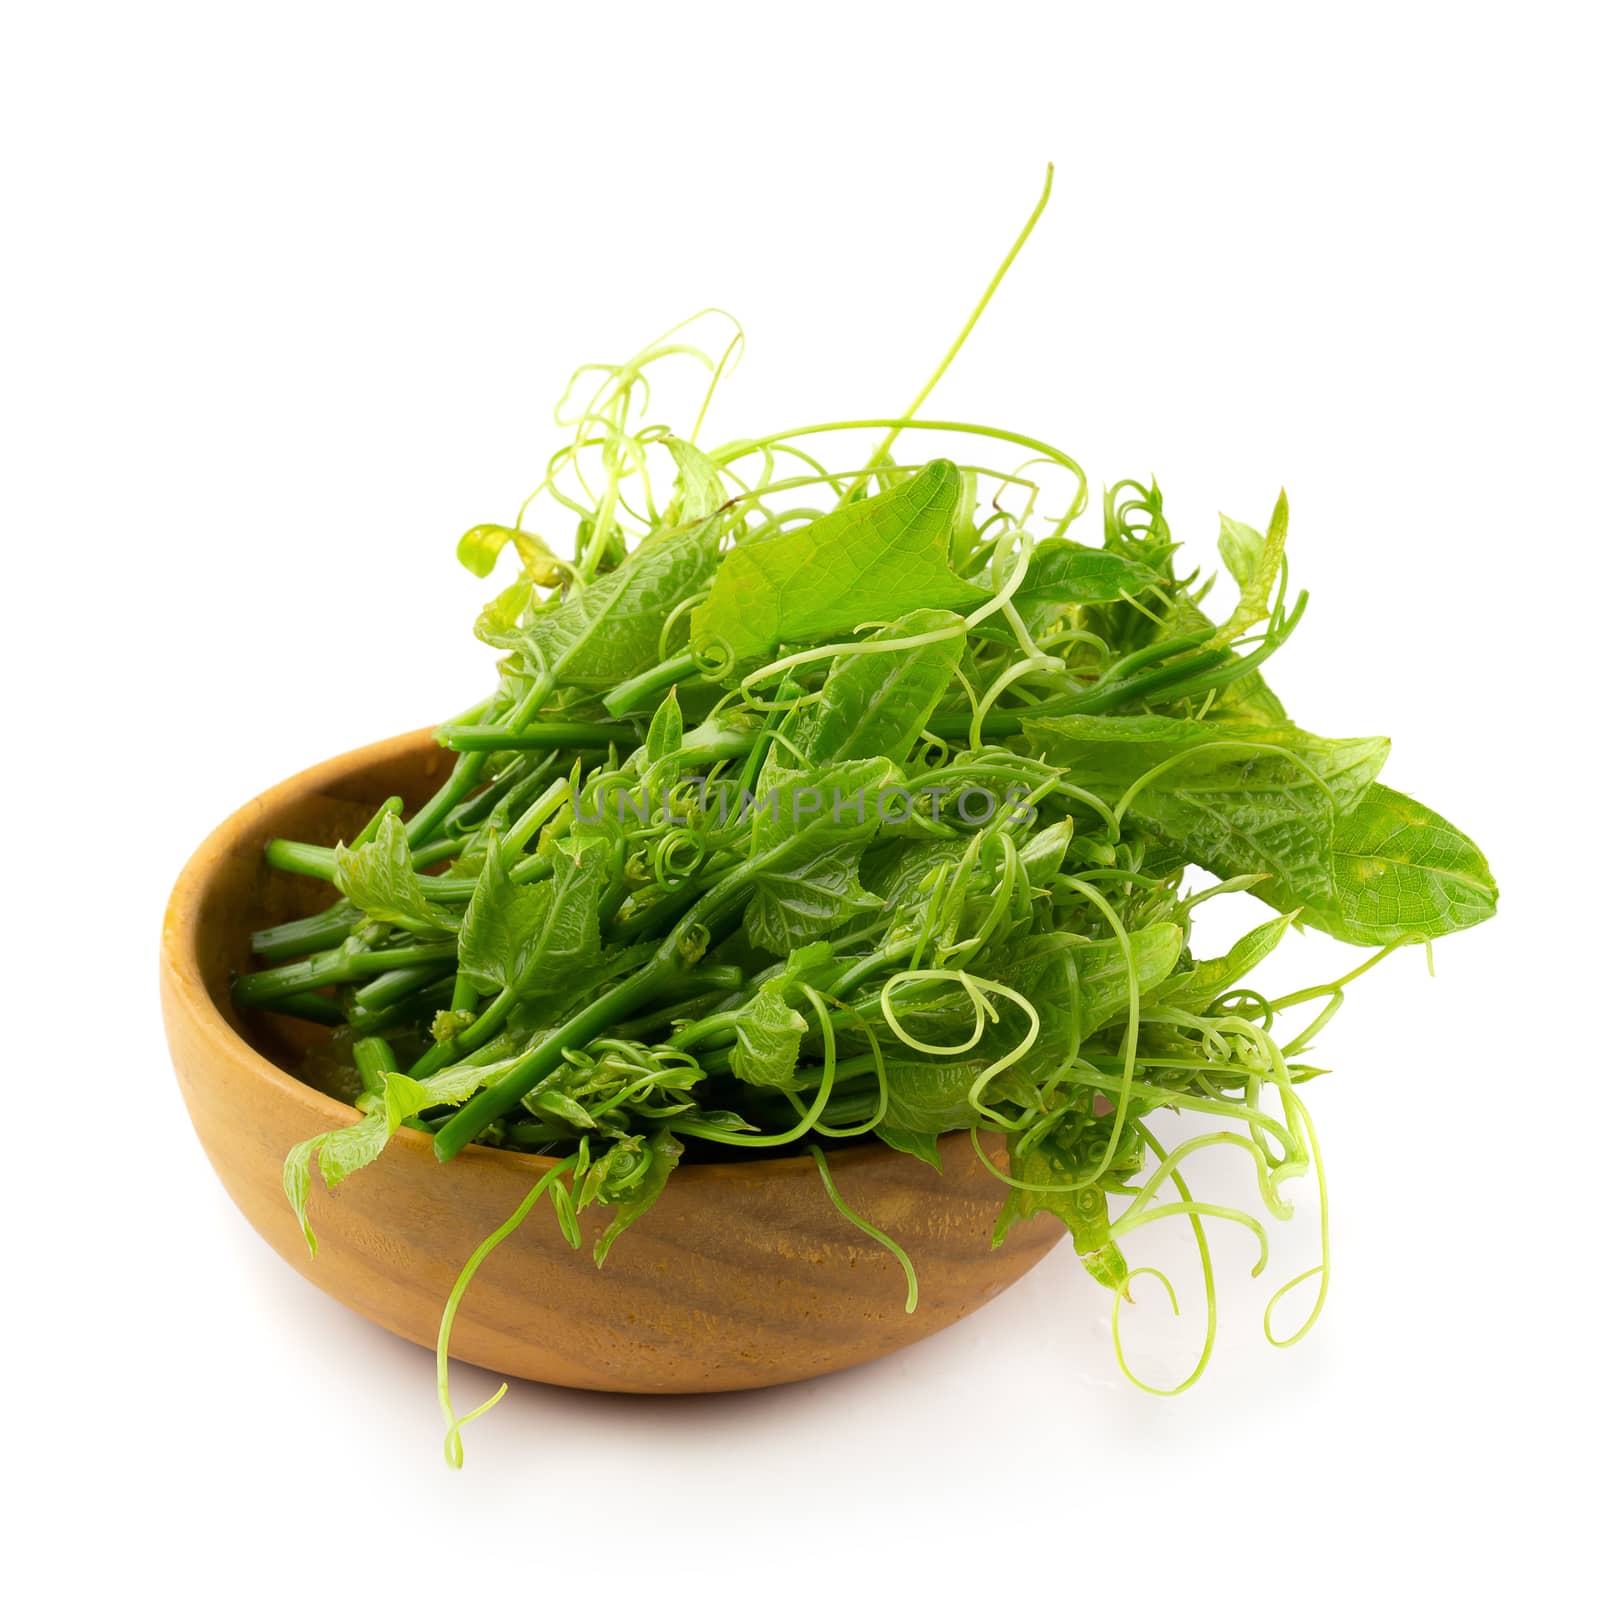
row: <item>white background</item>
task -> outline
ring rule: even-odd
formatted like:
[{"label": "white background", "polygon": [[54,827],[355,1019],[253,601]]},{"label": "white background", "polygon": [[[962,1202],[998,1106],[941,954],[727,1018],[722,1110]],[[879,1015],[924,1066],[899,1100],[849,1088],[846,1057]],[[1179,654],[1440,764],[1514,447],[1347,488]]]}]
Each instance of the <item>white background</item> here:
[{"label": "white background", "polygon": [[[497,1581],[626,1592],[1004,1588],[1096,1593],[1321,1592],[1555,1579],[1586,1532],[1593,1414],[1590,924],[1594,535],[1593,48],[1576,7],[1028,8],[982,7],[14,7],[0,37],[4,495],[7,905],[7,1454],[24,1541],[48,1561],[47,1587],[147,1573],[167,1592],[346,1587],[395,1571],[418,1590]],[[556,439],[548,409],[577,361],[618,358],[704,303],[738,311],[751,346],[709,429],[717,437],[903,405],[937,358],[1034,199],[1047,157],[1058,163],[1056,203],[932,409],[1015,425],[1063,443],[1098,482],[1156,470],[1178,531],[1207,559],[1220,509],[1261,524],[1281,482],[1293,500],[1292,564],[1313,609],[1271,676],[1297,721],[1331,734],[1392,734],[1390,781],[1435,803],[1486,847],[1504,890],[1496,923],[1391,963],[1357,986],[1326,1040],[1314,1102],[1334,1184],[1336,1272],[1325,1320],[1294,1350],[1267,1348],[1243,1246],[1219,1238],[1224,1322],[1214,1370],[1183,1400],[1149,1400],[1116,1377],[1100,1294],[1064,1252],[967,1324],[872,1369],[747,1398],[645,1403],[520,1386],[467,1436],[467,1472],[444,1470],[428,1357],[360,1323],[280,1264],[231,1209],[190,1134],[166,1061],[154,992],[158,916],[172,877],[210,826],[269,782],[340,750],[450,713],[484,692],[492,660],[469,632],[484,591],[451,557],[466,524],[510,517]],[[1198,1324],[1166,1326],[1153,1298],[1129,1328],[1154,1372],[1175,1372]],[[1354,963],[1317,936],[1282,956],[1280,987]],[[1310,1254],[1309,1214],[1280,1234],[1272,1281]]]}]

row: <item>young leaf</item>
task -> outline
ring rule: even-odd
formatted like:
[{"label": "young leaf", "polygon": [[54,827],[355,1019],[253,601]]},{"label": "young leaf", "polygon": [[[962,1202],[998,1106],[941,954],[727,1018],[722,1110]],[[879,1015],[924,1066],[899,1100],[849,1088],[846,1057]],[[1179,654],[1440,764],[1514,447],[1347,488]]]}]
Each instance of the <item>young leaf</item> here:
[{"label": "young leaf", "polygon": [[598,912],[605,881],[599,850],[554,850],[552,877],[523,885],[512,883],[497,842],[488,852],[462,924],[460,939],[460,970],[481,990],[511,989],[524,1000],[561,993],[579,979],[586,989],[600,958]]},{"label": "young leaf", "polygon": [[325,1136],[320,1134],[298,1143],[287,1153],[283,1168],[283,1185],[287,1199],[300,1225],[309,1252],[313,1257],[317,1254],[318,1243],[307,1217],[309,1198],[311,1161],[318,1143]]},{"label": "young leaf", "polygon": [[668,807],[672,792],[681,774],[684,722],[675,687],[661,702],[651,719],[642,753],[636,755],[635,761],[643,777],[642,805],[647,815],[656,816]]},{"label": "young leaf", "polygon": [[318,1243],[307,1217],[311,1163],[314,1155],[326,1186],[330,1188],[375,1159],[387,1143],[389,1132],[384,1112],[380,1109],[369,1113],[358,1123],[312,1136],[293,1147],[286,1156],[283,1169],[283,1182],[286,1195],[300,1224],[310,1254],[316,1256]]},{"label": "young leaf", "polygon": [[763,1087],[787,1088],[793,1081],[800,1043],[806,1031],[806,1020],[788,1005],[781,992],[781,981],[764,985],[748,1006],[742,1009],[735,1024],[736,1040],[729,1063],[736,1078]]},{"label": "young leaf", "polygon": [[674,608],[705,586],[715,568],[719,529],[713,520],[650,537],[629,553],[617,568],[587,586],[540,608],[522,626],[501,631],[480,627],[479,636],[491,645],[517,653],[527,675],[551,674],[567,685],[606,688],[657,664],[660,630]]},{"label": "young leaf", "polygon": [[[1130,999],[1128,961],[1118,940],[1108,939],[1068,948],[1065,961],[1075,972],[1080,1008],[1080,1029],[1085,1038],[1127,1012]],[[1134,974],[1142,997],[1168,977],[1183,950],[1183,930],[1174,923],[1155,923],[1129,932]],[[1058,989],[1050,998],[1059,1000],[1064,992]]]},{"label": "young leaf", "polygon": [[1220,996],[1232,989],[1277,947],[1284,933],[1301,913],[1295,910],[1273,919],[1243,935],[1224,956],[1200,961],[1187,972],[1176,974],[1155,989],[1153,998],[1159,1003],[1179,1006],[1187,1010],[1202,1013]]},{"label": "young leaf", "polygon": [[461,564],[480,579],[491,574],[505,545],[510,542],[515,545],[529,583],[549,588],[560,581],[560,564],[543,540],[522,530],[497,524],[482,524],[469,529],[457,544],[457,557]]},{"label": "young leaf", "polygon": [[709,517],[726,503],[728,496],[715,465],[707,455],[690,442],[669,434],[663,441],[678,468],[670,525],[681,525],[699,522]]},{"label": "young leaf", "polygon": [[386,1116],[381,1109],[369,1112],[361,1121],[326,1134],[317,1149],[317,1166],[325,1184],[330,1190],[353,1173],[374,1161],[386,1146],[390,1133]]},{"label": "young leaf", "polygon": [[1128,1279],[1128,1265],[1117,1243],[1111,1238],[1106,1191],[1097,1183],[1075,1188],[1062,1187],[1075,1181],[1075,1174],[1057,1158],[1047,1142],[1019,1156],[1012,1152],[1012,1176],[1023,1182],[1057,1187],[1052,1191],[1010,1188],[997,1220],[992,1241],[996,1248],[1003,1243],[1013,1224],[1044,1211],[1057,1216],[1066,1225],[1083,1266],[1097,1282],[1119,1292]]},{"label": "young leaf", "polygon": [[1035,888],[1046,888],[1060,871],[1074,832],[1074,825],[1070,817],[1060,822],[1048,825],[1027,839],[1020,853],[1022,866],[1027,875],[1029,884]]},{"label": "young leaf", "polygon": [[1242,592],[1255,584],[1264,561],[1266,543],[1259,531],[1222,514],[1219,550],[1224,565]]},{"label": "young leaf", "polygon": [[859,876],[861,841],[846,841],[811,857],[800,866],[761,877],[745,912],[744,927],[751,941],[760,948],[781,955],[797,945],[826,935],[862,912],[880,905],[878,898],[861,887]]},{"label": "young leaf", "polygon": [[1062,605],[1089,605],[1116,601],[1121,595],[1136,596],[1162,582],[1161,575],[1143,564],[1117,552],[1079,544],[1062,537],[1043,541],[1031,552],[1028,568],[1013,598],[1020,610],[1027,601]]},{"label": "young leaf", "polygon": [[[799,745],[813,762],[840,761],[880,755],[903,765],[925,723],[950,686],[966,642],[960,633],[903,650],[865,652],[841,657],[831,669],[821,691],[821,700]],[[933,633],[961,624],[960,616],[948,610],[918,609],[870,635],[867,642],[875,644]]]},{"label": "young leaf", "polygon": [[431,905],[424,896],[414,867],[405,830],[393,813],[386,814],[372,840],[353,849],[340,844],[335,849],[335,883],[354,905],[374,921],[389,922],[413,932],[431,932],[454,927],[442,907]]},{"label": "young leaf", "polygon": [[481,1088],[496,1082],[508,1072],[515,1063],[514,1057],[483,1064],[466,1064],[448,1067],[424,1079],[414,1079],[402,1073],[385,1073],[383,1085],[383,1101],[388,1131],[391,1135],[403,1122],[427,1110],[462,1104]]},{"label": "young leaf", "polygon": [[805,645],[848,632],[859,624],[897,618],[912,608],[935,607],[965,610],[983,602],[987,592],[957,577],[949,567],[949,544],[960,493],[960,472],[951,462],[936,459],[907,481],[869,499],[851,502],[788,534],[735,546],[726,557],[706,600],[693,614],[690,634],[696,647],[712,653],[721,647],[740,660],[767,656],[779,647]]},{"label": "young leaf", "polygon": [[684,723],[675,688],[664,699],[652,717],[645,742],[645,759],[647,767],[653,770],[681,751]]},{"label": "young leaf", "polygon": [[749,830],[750,870],[756,885],[745,914],[745,929],[754,941],[777,954],[814,939],[879,901],[859,885],[860,852],[881,825],[880,800],[900,777],[898,769],[882,758],[846,762],[805,773],[788,772],[769,759],[754,797]]},{"label": "young leaf", "polygon": [[788,1003],[792,991],[799,980],[816,979],[833,964],[832,947],[820,941],[791,949],[783,970],[763,983],[755,995],[738,1008],[713,1014],[711,1021],[734,1027],[735,1039],[730,1062],[732,1073],[743,1081],[762,1086],[787,1088],[793,1080],[800,1044],[807,1027],[806,1019]]},{"label": "young leaf", "polygon": [[[955,1058],[947,1056],[889,1054],[884,1057],[884,1073],[888,1091],[885,1124],[910,1134],[937,1135],[974,1126],[979,1117],[968,1096],[974,1084],[994,1062],[988,1055]],[[997,1101],[1020,1085],[1018,1069],[1012,1068],[990,1084],[985,1091],[985,1102]]]},{"label": "young leaf", "polygon": [[[1246,526],[1224,518],[1224,560],[1228,562],[1230,551],[1248,577],[1240,582],[1241,596],[1235,612],[1217,631],[1210,643],[1214,645],[1226,644],[1266,618],[1270,614],[1272,596],[1282,565],[1289,523],[1289,510],[1286,495],[1281,490],[1264,539]],[[1253,535],[1262,542],[1257,550],[1248,536]]]},{"label": "young leaf", "polygon": [[597,1266],[602,1266],[617,1238],[656,1203],[683,1154],[683,1146],[667,1128],[659,1128],[648,1137],[650,1163],[643,1179],[616,1203],[614,1217],[596,1244],[595,1261]]}]

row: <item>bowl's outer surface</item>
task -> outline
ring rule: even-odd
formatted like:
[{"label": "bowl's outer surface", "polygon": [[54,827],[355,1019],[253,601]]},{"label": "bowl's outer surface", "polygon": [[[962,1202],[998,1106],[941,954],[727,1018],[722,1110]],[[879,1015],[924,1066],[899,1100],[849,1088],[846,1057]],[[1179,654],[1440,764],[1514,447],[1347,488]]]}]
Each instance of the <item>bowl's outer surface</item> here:
[{"label": "bowl's outer surface", "polygon": [[[828,1373],[892,1352],[941,1329],[990,1299],[1036,1264],[1063,1236],[1054,1217],[1018,1224],[999,1251],[989,1243],[1003,1188],[975,1159],[965,1134],[942,1141],[944,1174],[875,1144],[841,1149],[830,1160],[841,1195],[908,1249],[918,1269],[922,1301],[914,1316],[904,1313],[904,1278],[894,1260],[834,1211],[807,1156],[680,1168],[655,1206],[620,1238],[603,1269],[565,1244],[543,1204],[482,1266],[455,1322],[451,1353],[487,1369],[566,1386],[628,1392],[706,1392],[760,1387]],[[314,1180],[310,1214],[321,1248],[310,1258],[280,1184],[283,1155],[299,1139],[356,1120],[355,1111],[285,1072],[310,1036],[303,1025],[235,1014],[228,993],[230,973],[247,966],[249,932],[326,904],[327,886],[267,870],[261,850],[274,835],[326,843],[352,836],[391,793],[415,805],[438,785],[450,757],[421,732],[354,751],[297,776],[251,802],[207,838],[180,877],[166,913],[161,971],[163,1009],[172,1058],[195,1129],[224,1186],[258,1232],[302,1274],[352,1309],[410,1340],[431,1348],[446,1297],[470,1252],[515,1209],[549,1160],[474,1146],[441,1166],[425,1136],[402,1128],[379,1161],[330,1193]]]}]

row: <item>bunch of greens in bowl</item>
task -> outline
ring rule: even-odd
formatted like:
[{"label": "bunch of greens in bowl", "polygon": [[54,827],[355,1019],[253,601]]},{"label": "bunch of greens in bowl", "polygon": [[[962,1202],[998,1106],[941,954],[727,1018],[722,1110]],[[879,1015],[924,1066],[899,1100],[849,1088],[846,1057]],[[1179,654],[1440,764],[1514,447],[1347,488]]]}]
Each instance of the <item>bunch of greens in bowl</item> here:
[{"label": "bunch of greens in bowl", "polygon": [[[254,936],[261,968],[236,979],[236,1001],[327,1023],[360,1075],[362,1120],[290,1151],[284,1183],[314,1251],[308,1211],[313,1164],[330,1187],[376,1158],[401,1124],[428,1131],[441,1162],[475,1142],[556,1158],[523,1205],[466,1265],[440,1326],[440,1370],[452,1461],[461,1448],[443,1377],[451,1320],[474,1270],[543,1195],[569,1242],[605,1257],[686,1159],[805,1150],[842,1213],[901,1259],[915,1310],[915,1264],[833,1187],[826,1151],[870,1139],[937,1166],[939,1136],[964,1131],[995,1178],[997,1244],[1018,1218],[1055,1213],[1090,1275],[1122,1305],[1139,1273],[1128,1252],[1139,1228],[1175,1216],[1192,1228],[1205,1281],[1208,1328],[1191,1384],[1210,1356],[1216,1319],[1208,1223],[1248,1230],[1267,1253],[1264,1222],[1192,1192],[1184,1163],[1202,1148],[1231,1146],[1253,1170],[1266,1216],[1287,1217],[1286,1183],[1309,1175],[1321,1205],[1322,1262],[1275,1294],[1265,1324],[1275,1344],[1301,1337],[1327,1295],[1327,1200],[1306,1098],[1310,1049],[1354,977],[1400,946],[1433,940],[1491,916],[1497,891],[1481,852],[1440,815],[1381,783],[1387,740],[1310,734],[1292,721],[1262,673],[1304,613],[1284,565],[1289,509],[1280,494],[1261,528],[1223,518],[1219,553],[1240,598],[1214,621],[1152,484],[1121,480],[1102,493],[1092,539],[1086,475],[1058,447],[1001,426],[922,418],[921,407],[978,313],[904,415],[826,422],[718,445],[703,441],[709,399],[743,344],[735,326],[719,358],[701,352],[687,323],[624,363],[582,369],[557,408],[568,437],[514,523],[470,529],[458,554],[481,577],[514,557],[515,579],[484,608],[476,633],[501,656],[495,691],[435,735],[457,758],[446,782],[407,820],[391,800],[356,838],[332,848],[275,840],[269,861],[337,886],[330,909]],[[1335,981],[1269,999],[1252,975],[1293,926],[1371,950]],[[682,434],[643,421],[651,377],[664,361],[703,363],[705,402]],[[1266,906],[1260,926],[1224,949],[1200,937],[1207,903],[1242,893]],[[1298,1331],[1275,1328],[1277,1300],[1310,1277],[1316,1303]],[[1169,1148],[1151,1122],[1171,1110],[1199,1114]],[[1037,209],[978,307],[980,312],[1039,215]],[[1003,1166],[979,1142],[986,1130],[1004,1135]]]}]

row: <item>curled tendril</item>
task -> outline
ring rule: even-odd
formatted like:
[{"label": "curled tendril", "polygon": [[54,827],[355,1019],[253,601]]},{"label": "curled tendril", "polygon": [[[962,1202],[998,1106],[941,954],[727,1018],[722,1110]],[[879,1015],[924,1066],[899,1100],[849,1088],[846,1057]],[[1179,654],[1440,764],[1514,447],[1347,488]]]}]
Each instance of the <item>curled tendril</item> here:
[{"label": "curled tendril", "polygon": [[753,1134],[723,1129],[691,1117],[678,1123],[682,1130],[699,1137],[732,1146],[755,1148],[771,1148],[795,1142],[813,1131],[817,1126],[833,1091],[837,1068],[836,1036],[823,997],[810,985],[802,983],[798,987],[816,1013],[823,1036],[824,1056],[820,1083],[811,1106],[793,1127],[775,1134]]},{"label": "curled tendril", "polygon": [[708,847],[703,837],[687,828],[679,827],[671,829],[658,840],[651,856],[655,880],[664,889],[676,888],[689,879],[704,862],[708,853]]},{"label": "curled tendril", "polygon": [[[1013,1002],[1024,1014],[1028,1023],[1022,1040],[979,1074],[968,1089],[967,1100],[979,1118],[1009,1130],[1021,1125],[982,1103],[981,1097],[987,1086],[1030,1051],[1041,1030],[1041,1019],[1035,1006],[1017,990],[996,980],[977,977],[961,969],[938,967],[894,973],[879,990],[879,1009],[890,1031],[904,1044],[919,1053],[938,1056],[958,1056],[970,1053],[980,1043],[989,1024],[997,1020],[999,1013],[988,998],[992,994]],[[907,984],[951,982],[961,987],[972,1002],[974,1021],[971,1036],[960,1044],[936,1044],[917,1038],[907,1030],[890,1002],[894,993]]]},{"label": "curled tendril", "polygon": [[456,1315],[467,1290],[480,1267],[494,1249],[518,1229],[545,1190],[573,1168],[578,1157],[571,1156],[556,1164],[535,1183],[507,1220],[477,1246],[460,1272],[448,1298],[442,1316],[436,1344],[436,1363],[438,1396],[446,1425],[444,1448],[447,1465],[459,1470],[464,1460],[461,1432],[465,1425],[491,1409],[509,1390],[504,1382],[490,1398],[459,1419],[454,1412],[449,1389],[448,1348]]},{"label": "curled tendril", "polygon": [[[709,587],[690,595],[677,603],[668,614],[662,624],[658,637],[657,652],[660,659],[665,662],[671,654],[669,643],[673,629],[679,621],[702,603],[709,592]],[[700,661],[691,648],[691,658],[697,670],[704,674]]]},{"label": "curled tendril", "polygon": [[[1194,1366],[1183,1380],[1171,1388],[1160,1388],[1144,1382],[1132,1370],[1127,1361],[1121,1334],[1121,1311],[1124,1300],[1132,1301],[1130,1287],[1135,1278],[1146,1275],[1155,1277],[1165,1288],[1174,1317],[1180,1316],[1178,1299],[1169,1279],[1155,1267],[1140,1267],[1129,1272],[1113,1302],[1112,1333],[1115,1355],[1120,1369],[1128,1380],[1147,1393],[1167,1398],[1182,1393],[1198,1381],[1208,1364],[1214,1348],[1217,1328],[1217,1308],[1214,1271],[1209,1243],[1200,1213],[1190,1212],[1188,1217],[1195,1239],[1202,1272],[1206,1305],[1206,1330],[1202,1348]],[[1193,1198],[1180,1172],[1173,1168],[1169,1176],[1182,1201],[1192,1203]],[[1146,1133],[1146,1141],[1160,1160],[1165,1161],[1166,1152],[1155,1138]]]},{"label": "curled tendril", "polygon": [[695,670],[708,681],[719,682],[730,673],[735,662],[735,656],[731,646],[719,638],[706,641],[703,645],[691,644],[689,654]]},{"label": "curled tendril", "polygon": [[865,1219],[845,1202],[835,1186],[822,1148],[814,1143],[807,1146],[808,1151],[814,1158],[828,1198],[844,1218],[891,1253],[903,1270],[907,1283],[907,1294],[905,1310],[908,1315],[915,1312],[919,1295],[918,1281],[914,1266],[905,1250],[886,1233]]},{"label": "curled tendril", "polygon": [[[829,1126],[819,1119],[813,1121],[814,1131],[823,1136],[836,1139],[854,1138],[866,1135],[882,1124],[887,1114],[889,1102],[889,1085],[886,1065],[881,1046],[871,1028],[864,1026],[865,1020],[856,1008],[836,1001],[841,1010],[863,1025],[863,1034],[873,1059],[873,1068],[878,1090],[878,1101],[873,1113],[859,1124],[848,1127]],[[831,1019],[824,1010],[818,1010],[818,1022],[826,1037],[832,1034]],[[798,1099],[791,1092],[790,1101],[799,1109]]]},{"label": "curled tendril", "polygon": [[[762,702],[750,694],[754,686],[773,677],[783,677],[798,667],[821,661],[833,662],[853,656],[904,652],[965,635],[969,625],[966,621],[958,621],[943,627],[908,636],[859,640],[843,644],[831,644],[790,654],[752,671],[742,679],[740,686],[748,705],[755,709],[768,710],[797,706],[816,699],[816,694],[779,702]],[[878,630],[888,625],[884,623],[863,623],[855,631]]]},{"label": "curled tendril", "polygon": [[[1302,1132],[1309,1149],[1317,1183],[1320,1258],[1317,1264],[1289,1280],[1271,1296],[1263,1316],[1263,1331],[1268,1341],[1276,1347],[1286,1347],[1303,1338],[1319,1318],[1327,1297],[1330,1271],[1330,1244],[1329,1211],[1325,1170],[1314,1126],[1299,1097],[1291,1090],[1283,1090],[1285,1105],[1291,1125]],[[1293,1334],[1280,1338],[1273,1333],[1273,1315],[1280,1301],[1301,1284],[1313,1278],[1317,1279],[1318,1287],[1314,1304],[1301,1325]]]}]

